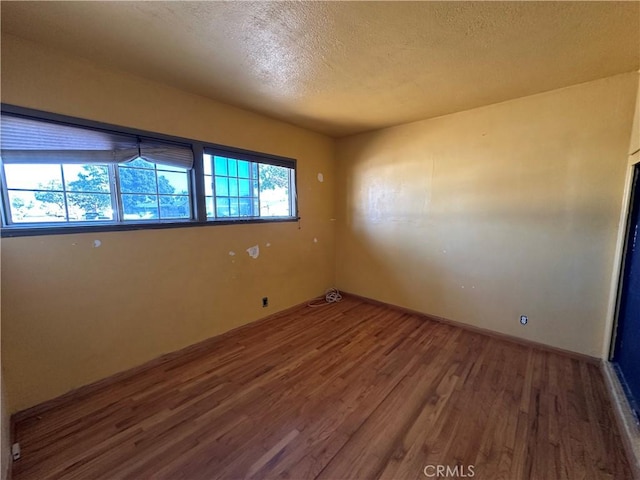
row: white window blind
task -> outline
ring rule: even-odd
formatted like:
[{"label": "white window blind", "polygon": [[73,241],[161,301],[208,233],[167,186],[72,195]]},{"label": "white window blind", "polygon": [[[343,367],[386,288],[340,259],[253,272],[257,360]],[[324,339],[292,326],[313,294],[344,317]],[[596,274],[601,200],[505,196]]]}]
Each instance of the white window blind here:
[{"label": "white window blind", "polygon": [[194,158],[191,148],[180,145],[166,143],[154,140],[144,139],[139,140],[139,157],[149,162],[161,165],[191,169],[193,166]]},{"label": "white window blind", "polygon": [[193,153],[190,147],[168,143],[157,140],[141,139],[135,136],[51,122],[25,117],[3,114],[1,120],[1,152],[3,163],[65,164],[77,163],[84,164],[116,164],[128,162],[139,157],[153,163],[189,169],[193,168]]}]

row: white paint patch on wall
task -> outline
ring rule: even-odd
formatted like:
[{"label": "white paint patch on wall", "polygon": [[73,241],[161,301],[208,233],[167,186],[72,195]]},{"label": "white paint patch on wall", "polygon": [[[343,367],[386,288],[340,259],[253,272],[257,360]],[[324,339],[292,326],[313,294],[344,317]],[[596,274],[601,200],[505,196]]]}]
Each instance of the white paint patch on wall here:
[{"label": "white paint patch on wall", "polygon": [[314,238],[313,241],[314,243],[318,243],[318,239],[316,238]]},{"label": "white paint patch on wall", "polygon": [[100,240],[94,240],[93,245],[94,248],[99,248],[101,245],[102,244]]},{"label": "white paint patch on wall", "polygon": [[236,255],[234,251],[229,251],[228,255],[230,256],[234,256]]},{"label": "white paint patch on wall", "polygon": [[254,259],[257,259],[259,255],[259,246],[257,245],[251,247],[246,250],[250,257]]},{"label": "white paint patch on wall", "polygon": [[318,173],[317,176],[317,180],[322,183],[324,181],[324,177],[322,173]]}]

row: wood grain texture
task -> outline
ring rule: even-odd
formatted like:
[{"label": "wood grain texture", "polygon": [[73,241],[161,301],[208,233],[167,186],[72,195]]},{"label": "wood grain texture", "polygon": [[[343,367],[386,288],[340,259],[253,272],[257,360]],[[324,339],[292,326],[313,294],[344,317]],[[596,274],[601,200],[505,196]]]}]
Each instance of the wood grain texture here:
[{"label": "wood grain texture", "polygon": [[209,479],[221,478],[342,479],[351,478],[420,479],[426,465],[473,468],[476,479],[630,479],[631,474],[598,365],[562,354],[473,332],[349,296],[340,303],[320,308],[298,307],[237,331],[136,372],[20,418],[15,423],[15,440],[21,442],[22,458],[13,465],[13,479]]}]

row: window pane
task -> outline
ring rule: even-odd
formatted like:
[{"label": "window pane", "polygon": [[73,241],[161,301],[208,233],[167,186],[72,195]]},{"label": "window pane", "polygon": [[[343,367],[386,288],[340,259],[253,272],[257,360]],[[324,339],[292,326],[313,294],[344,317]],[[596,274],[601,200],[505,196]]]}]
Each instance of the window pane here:
[{"label": "window pane", "polygon": [[215,182],[216,196],[228,196],[229,194],[228,183],[228,179],[225,177],[216,177]]},{"label": "window pane", "polygon": [[219,217],[229,217],[229,199],[227,198],[220,197],[216,197],[216,216]]},{"label": "window pane", "polygon": [[158,185],[159,193],[164,194],[189,194],[188,185],[188,177],[186,173],[169,172],[159,171],[157,172],[158,176]]},{"label": "window pane", "polygon": [[252,176],[253,178],[257,178],[258,176],[258,163],[252,162],[254,163],[251,163]]},{"label": "window pane", "polygon": [[251,196],[250,181],[247,179],[239,179],[238,182],[239,192],[239,196],[245,197],[250,196]]},{"label": "window pane", "polygon": [[290,173],[291,169],[284,167],[270,165],[260,164],[259,168],[260,190],[259,194],[260,202],[260,216],[291,216],[290,199]]},{"label": "window pane", "polygon": [[56,192],[39,192],[17,191],[10,191],[8,192],[11,215],[13,222],[17,223],[40,222],[62,222],[66,221],[64,205],[64,194]]},{"label": "window pane", "polygon": [[189,196],[160,196],[160,215],[162,219],[177,218],[187,219],[191,217],[190,213]]},{"label": "window pane", "polygon": [[124,215],[124,220],[135,220],[158,219],[157,195],[140,195],[122,194],[122,200]]},{"label": "window pane", "polygon": [[207,197],[205,198],[206,208],[206,214],[208,218],[214,218],[215,214],[213,206],[213,197]]},{"label": "window pane", "polygon": [[252,206],[253,202],[251,198],[240,198],[239,201],[239,216],[251,216],[253,215],[252,210]]},{"label": "window pane", "polygon": [[212,163],[213,159],[211,155],[205,154],[204,153],[203,160],[203,164],[204,174],[207,175],[212,175]]},{"label": "window pane", "polygon": [[238,199],[239,198],[230,198],[229,201],[230,211],[230,215],[231,217],[235,217],[239,216]]},{"label": "window pane", "polygon": [[260,190],[263,191],[272,189],[283,188],[288,189],[290,181],[289,176],[290,169],[285,167],[261,164],[259,167]]},{"label": "window pane", "polygon": [[113,214],[110,195],[102,193],[70,193],[67,195],[69,214],[69,220],[74,221],[84,221],[91,220],[100,221],[113,220]]},{"label": "window pane", "polygon": [[213,180],[213,177],[207,175],[204,177],[205,195],[208,196],[213,196],[213,188],[212,184]]},{"label": "window pane", "polygon": [[133,169],[134,168],[119,167],[120,185],[121,192],[126,193],[141,193],[156,194],[157,192],[155,172],[151,170]]},{"label": "window pane", "polygon": [[217,175],[227,175],[227,160],[225,157],[221,157],[215,156],[214,159],[214,173]]},{"label": "window pane", "polygon": [[137,158],[137,159],[127,162],[120,164],[121,165],[127,167],[136,167],[146,169],[155,169],[155,164],[142,159],[143,158]]},{"label": "window pane", "polygon": [[232,196],[238,196],[238,180],[235,178],[229,178],[229,195]]},{"label": "window pane", "polygon": [[228,175],[231,176],[237,176],[237,160],[233,159],[229,158],[231,159],[228,159]]},{"label": "window pane", "polygon": [[110,192],[108,166],[88,165],[63,165],[64,177],[67,191],[95,192]]},{"label": "window pane", "polygon": [[238,161],[238,177],[245,178],[249,178],[249,162],[243,161]]},{"label": "window pane", "polygon": [[46,190],[62,190],[62,178],[60,165],[28,164],[4,164],[7,186],[9,189]]},{"label": "window pane", "polygon": [[287,194],[283,189],[271,190],[260,193],[260,212],[261,216],[289,216],[291,215],[290,211],[289,198]]}]

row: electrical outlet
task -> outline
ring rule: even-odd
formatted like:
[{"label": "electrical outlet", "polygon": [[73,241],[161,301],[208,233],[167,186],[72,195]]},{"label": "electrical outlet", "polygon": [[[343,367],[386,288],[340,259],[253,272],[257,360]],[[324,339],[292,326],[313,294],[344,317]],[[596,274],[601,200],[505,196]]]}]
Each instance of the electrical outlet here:
[{"label": "electrical outlet", "polygon": [[262,300],[262,307],[265,308],[263,307],[268,307],[268,297],[263,297]]},{"label": "electrical outlet", "polygon": [[12,457],[14,461],[19,460],[21,457],[21,451],[20,444],[16,442],[12,446],[12,450],[11,448],[12,453]]},{"label": "electrical outlet", "polygon": [[520,316],[520,322],[522,325],[526,325],[528,322],[528,317],[524,315]]}]

